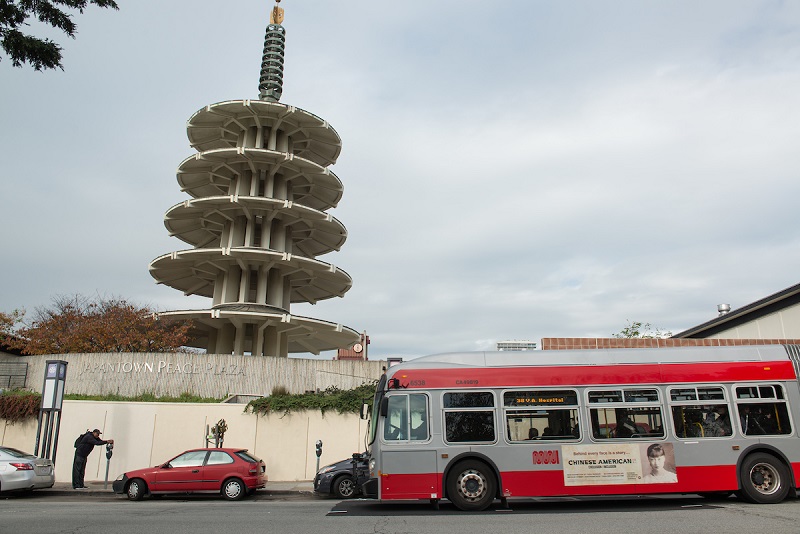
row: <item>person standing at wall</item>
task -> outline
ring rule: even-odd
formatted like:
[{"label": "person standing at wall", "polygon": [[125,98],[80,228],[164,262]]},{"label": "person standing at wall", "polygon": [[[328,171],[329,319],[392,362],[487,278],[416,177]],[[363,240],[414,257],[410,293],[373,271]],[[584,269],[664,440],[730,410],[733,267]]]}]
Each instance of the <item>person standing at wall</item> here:
[{"label": "person standing at wall", "polygon": [[77,440],[75,445],[76,449],[74,459],[72,477],[72,483],[73,489],[86,489],[84,480],[85,476],[85,472],[88,456],[97,445],[114,444],[114,439],[103,440],[98,437],[102,434],[98,428],[90,432],[88,431]]}]

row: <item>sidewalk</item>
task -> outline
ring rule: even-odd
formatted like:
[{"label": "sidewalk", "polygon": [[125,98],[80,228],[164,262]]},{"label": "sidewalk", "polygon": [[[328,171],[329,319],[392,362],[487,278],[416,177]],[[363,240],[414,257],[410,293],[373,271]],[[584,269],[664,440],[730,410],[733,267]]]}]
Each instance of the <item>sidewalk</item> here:
[{"label": "sidewalk", "polygon": [[[87,494],[113,494],[112,485],[113,481],[109,480],[106,489],[103,481],[87,481],[86,484],[89,489],[81,490],[73,490],[71,483],[57,482],[52,488],[39,490],[36,492],[45,492],[49,494],[64,495]],[[274,494],[313,493],[313,481],[289,481],[279,482],[268,481],[265,488],[257,491],[258,493],[267,494]]]}]

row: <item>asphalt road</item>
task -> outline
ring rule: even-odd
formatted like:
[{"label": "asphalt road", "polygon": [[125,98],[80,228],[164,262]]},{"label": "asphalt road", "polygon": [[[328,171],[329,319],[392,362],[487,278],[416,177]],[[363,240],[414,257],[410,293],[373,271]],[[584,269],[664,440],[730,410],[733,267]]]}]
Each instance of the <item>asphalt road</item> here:
[{"label": "asphalt road", "polygon": [[0,499],[0,532],[18,534],[68,533],[109,534],[140,532],[177,534],[220,533],[274,533],[367,534],[416,533],[461,534],[472,532],[489,532],[507,534],[528,534],[535,532],[581,534],[614,533],[749,533],[760,532],[797,534],[800,530],[800,500],[790,500],[778,505],[748,505],[735,499],[714,503],[692,496],[614,498],[589,500],[551,499],[512,503],[509,510],[495,508],[479,513],[463,513],[444,502],[438,511],[427,504],[381,504],[365,500],[341,501],[300,493],[276,496],[261,495],[238,502],[228,502],[212,496],[172,497],[130,503],[123,497],[105,494],[92,496],[85,494],[60,496],[33,493]]}]

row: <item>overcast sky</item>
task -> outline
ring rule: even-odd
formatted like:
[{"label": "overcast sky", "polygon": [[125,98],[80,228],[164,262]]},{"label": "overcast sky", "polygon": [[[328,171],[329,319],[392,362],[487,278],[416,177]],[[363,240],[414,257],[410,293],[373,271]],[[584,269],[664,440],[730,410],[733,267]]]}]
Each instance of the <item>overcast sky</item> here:
[{"label": "overcast sky", "polygon": [[[345,223],[350,236],[341,251],[320,257],[351,274],[354,288],[343,298],[292,308],[293,313],[340,323],[371,335],[370,358],[411,357],[437,352],[492,349],[497,340],[609,336],[636,320],[676,333],[716,317],[716,304],[729,303],[734,309],[800,282],[800,2],[744,0],[668,1],[375,1],[285,0],[287,46],[283,101],[327,119],[343,138],[342,155],[332,169],[346,186],[343,200],[331,213]],[[92,7],[77,17],[77,40],[52,34],[64,48],[64,71],[41,73],[0,61],[0,176],[2,207],[0,311],[47,305],[55,295],[117,296],[162,310],[209,307],[210,301],[155,284],[147,269],[152,259],[187,245],[166,233],[164,211],[189,197],[180,192],[174,170],[192,151],[186,138],[185,121],[203,106],[228,99],[256,98],[264,33],[272,3],[264,0],[119,0],[119,12]]]}]

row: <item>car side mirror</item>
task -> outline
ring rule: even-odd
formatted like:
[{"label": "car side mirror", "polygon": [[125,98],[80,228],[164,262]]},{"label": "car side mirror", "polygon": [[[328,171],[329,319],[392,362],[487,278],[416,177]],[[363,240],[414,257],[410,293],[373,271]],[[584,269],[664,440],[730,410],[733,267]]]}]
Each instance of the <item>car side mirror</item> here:
[{"label": "car side mirror", "polygon": [[159,467],[166,469],[172,468],[171,464],[168,462],[163,464]]}]

